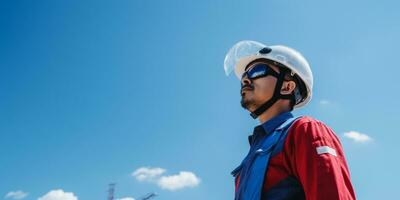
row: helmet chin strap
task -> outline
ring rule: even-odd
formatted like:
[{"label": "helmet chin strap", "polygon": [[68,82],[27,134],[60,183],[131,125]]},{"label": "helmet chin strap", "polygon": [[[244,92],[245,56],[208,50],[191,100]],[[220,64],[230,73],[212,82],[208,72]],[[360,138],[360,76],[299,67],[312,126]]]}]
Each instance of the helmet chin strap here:
[{"label": "helmet chin strap", "polygon": [[290,99],[294,96],[292,94],[284,95],[280,94],[282,93],[280,92],[284,81],[284,78],[288,70],[284,68],[280,68],[280,72],[278,77],[277,78],[277,83],[276,83],[273,95],[269,100],[264,103],[253,112],[250,114],[253,118],[254,119],[258,118],[259,116],[260,115],[270,108],[277,100],[282,99]]}]

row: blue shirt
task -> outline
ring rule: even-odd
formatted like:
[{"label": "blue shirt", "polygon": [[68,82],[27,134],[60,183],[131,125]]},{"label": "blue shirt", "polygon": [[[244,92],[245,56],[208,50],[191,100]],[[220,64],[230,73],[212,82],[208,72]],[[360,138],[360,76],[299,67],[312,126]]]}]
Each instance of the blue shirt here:
[{"label": "blue shirt", "polygon": [[252,135],[249,136],[249,143],[252,147],[253,144],[258,142],[262,138],[270,134],[283,123],[288,119],[293,117],[292,113],[290,112],[284,112],[274,117],[260,125],[255,127]]}]

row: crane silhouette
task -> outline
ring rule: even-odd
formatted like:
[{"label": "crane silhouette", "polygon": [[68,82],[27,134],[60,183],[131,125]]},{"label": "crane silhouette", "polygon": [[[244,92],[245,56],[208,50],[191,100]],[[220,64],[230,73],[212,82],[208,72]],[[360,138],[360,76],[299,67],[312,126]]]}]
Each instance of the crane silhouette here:
[{"label": "crane silhouette", "polygon": [[156,197],[158,195],[155,193],[149,193],[144,196],[138,199],[141,200],[148,200]]},{"label": "crane silhouette", "polygon": [[[115,200],[114,197],[114,195],[116,183],[110,183],[109,186],[108,192],[108,196],[107,200]],[[156,197],[157,196],[159,196],[156,193],[152,192],[150,193],[149,193],[138,199],[139,200],[149,200]]]}]

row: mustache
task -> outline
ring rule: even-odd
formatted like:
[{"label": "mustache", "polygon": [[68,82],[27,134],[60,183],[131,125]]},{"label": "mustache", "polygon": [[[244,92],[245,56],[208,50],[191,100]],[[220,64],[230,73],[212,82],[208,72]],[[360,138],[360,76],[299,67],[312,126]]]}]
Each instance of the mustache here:
[{"label": "mustache", "polygon": [[246,84],[248,85],[242,85],[241,87],[241,91],[244,89],[249,89],[253,90],[254,88],[255,87],[251,84]]}]

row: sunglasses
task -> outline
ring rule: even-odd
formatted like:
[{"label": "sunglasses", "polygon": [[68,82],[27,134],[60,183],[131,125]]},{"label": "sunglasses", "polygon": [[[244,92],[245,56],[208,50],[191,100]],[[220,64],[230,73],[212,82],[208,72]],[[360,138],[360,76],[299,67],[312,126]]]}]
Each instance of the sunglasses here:
[{"label": "sunglasses", "polygon": [[271,75],[278,78],[279,74],[272,69],[268,64],[264,63],[258,63],[250,67],[249,68],[249,69],[243,73],[242,78],[242,79],[246,76],[251,80],[253,80]]}]

